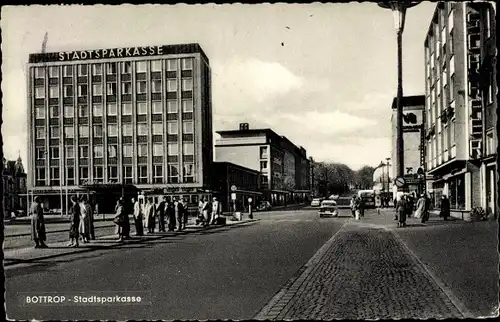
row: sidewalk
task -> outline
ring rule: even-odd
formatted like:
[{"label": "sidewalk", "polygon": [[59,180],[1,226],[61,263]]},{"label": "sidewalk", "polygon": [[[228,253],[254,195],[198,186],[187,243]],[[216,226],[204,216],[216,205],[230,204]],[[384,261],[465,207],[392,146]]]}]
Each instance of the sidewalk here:
[{"label": "sidewalk", "polygon": [[229,216],[225,225],[217,225],[204,227],[194,224],[195,218],[190,221],[184,230],[180,232],[156,232],[152,235],[148,235],[137,237],[132,234],[131,238],[122,243],[118,242],[116,234],[99,237],[87,244],[80,242],[80,247],[76,248],[67,247],[68,241],[51,243],[47,244],[50,247],[46,249],[36,249],[32,247],[4,251],[4,267],[20,264],[29,264],[38,261],[67,255],[91,252],[93,251],[121,247],[125,247],[128,245],[140,243],[144,241],[152,241],[178,235],[227,227],[236,226],[256,221],[259,219],[251,219],[245,218],[241,221],[232,221]]}]

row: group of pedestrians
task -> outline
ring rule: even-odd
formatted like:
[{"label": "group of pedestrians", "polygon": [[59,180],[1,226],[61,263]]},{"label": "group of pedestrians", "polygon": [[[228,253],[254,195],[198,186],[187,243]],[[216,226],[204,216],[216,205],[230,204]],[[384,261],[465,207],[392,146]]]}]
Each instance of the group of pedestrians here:
[{"label": "group of pedestrians", "polygon": [[[414,206],[413,197],[406,193],[401,196],[400,200],[396,204],[396,213],[395,218],[398,222],[398,227],[405,227],[407,217],[415,216],[413,218],[421,219],[421,223],[425,223],[429,220],[431,205],[431,200],[426,194],[422,194],[416,203],[416,206]],[[441,198],[440,212],[440,216],[444,218],[446,222],[450,216],[450,204],[449,200],[446,195],[443,194]]]},{"label": "group of pedestrians", "polygon": [[197,225],[208,226],[214,224],[216,224],[222,213],[221,204],[215,196],[211,203],[208,198],[203,197],[199,202],[198,209],[198,217],[196,221]]},{"label": "group of pedestrians", "polygon": [[364,211],[365,207],[363,199],[359,196],[357,195],[353,195],[350,201],[350,210],[351,208],[352,217],[356,219],[356,220],[360,220],[361,217],[364,217]]}]

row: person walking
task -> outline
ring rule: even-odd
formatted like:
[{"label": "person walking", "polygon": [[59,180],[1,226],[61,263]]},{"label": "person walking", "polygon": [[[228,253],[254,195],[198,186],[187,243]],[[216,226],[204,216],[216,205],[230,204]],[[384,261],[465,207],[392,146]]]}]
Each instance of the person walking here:
[{"label": "person walking", "polygon": [[115,215],[113,221],[116,225],[116,229],[115,232],[118,236],[118,242],[123,242],[124,238],[123,231],[123,227],[125,219],[125,212],[124,208],[123,199],[120,198],[117,202],[116,206],[115,207]]},{"label": "person walking", "polygon": [[350,206],[352,217],[355,218],[356,204],[356,195],[353,195],[350,201]]},{"label": "person walking", "polygon": [[185,229],[187,225],[188,222],[189,208],[187,200],[185,198],[181,198],[180,201],[182,205],[182,213],[183,225],[183,229]]},{"label": "person walking", "polygon": [[31,218],[31,237],[35,244],[34,248],[49,248],[45,243],[46,239],[46,231],[44,221],[43,209],[41,204],[41,200],[39,196],[36,196],[30,208]]},{"label": "person walking", "polygon": [[209,201],[208,202],[208,198],[204,198],[204,204],[203,202],[202,212],[204,220],[204,222],[203,226],[205,227],[209,225],[210,221],[210,216],[212,208]]},{"label": "person walking", "polygon": [[86,198],[85,198],[83,203],[88,217],[89,232],[88,237],[89,237],[88,240],[95,240],[94,218],[94,214],[93,209],[91,205]]},{"label": "person walking", "polygon": [[168,231],[174,231],[176,227],[176,221],[174,203],[171,201],[167,201],[166,210],[166,215],[168,222]]},{"label": "person walking", "polygon": [[82,196],[79,206],[80,206],[80,218],[79,229],[79,233],[84,243],[89,243],[90,233],[90,218],[91,214],[88,211],[89,208],[86,207],[86,197]]},{"label": "person walking", "polygon": [[157,209],[158,220],[159,222],[159,231],[161,232],[165,232],[165,216],[167,204],[167,200],[166,196],[164,196]]},{"label": "person walking", "polygon": [[73,195],[70,200],[71,200],[72,205],[70,209],[70,232],[69,230],[70,243],[66,246],[71,247],[79,247],[79,233],[80,215],[81,217],[80,210],[80,206],[77,199],[75,195]]},{"label": "person walking", "polygon": [[424,201],[425,199],[424,205],[424,209],[422,217],[422,223],[424,223],[428,221],[429,219],[431,205],[431,201],[427,194],[424,194]]},{"label": "person walking", "polygon": [[365,204],[364,199],[358,196],[358,208],[360,213],[360,217],[364,217]]},{"label": "person walking", "polygon": [[148,230],[148,234],[152,234],[154,233],[155,225],[155,206],[152,197],[148,197],[146,205],[145,208],[145,226]]},{"label": "person walking", "polygon": [[449,200],[446,195],[443,194],[442,197],[440,209],[441,211],[441,216],[445,219],[443,220],[447,221],[450,215],[450,204]]},{"label": "person walking", "polygon": [[175,216],[177,220],[178,227],[177,227],[176,231],[181,231],[183,228],[183,211],[184,211],[182,202],[176,199],[174,202]]},{"label": "person walking", "polygon": [[396,218],[398,221],[398,227],[405,227],[406,225],[406,217],[408,209],[407,197],[406,195],[402,195],[399,201],[397,201],[396,206]]},{"label": "person walking", "polygon": [[120,199],[123,205],[123,210],[124,214],[123,219],[124,217],[122,233],[124,239],[126,239],[130,238],[130,219],[129,215],[133,213],[133,205],[122,197]]},{"label": "person walking", "polygon": [[136,202],[135,199],[136,198],[132,198],[133,207],[134,207],[133,213],[135,226],[136,234],[136,236],[143,236],[143,208],[138,199]]},{"label": "person walking", "polygon": [[212,205],[211,220],[211,224],[217,224],[218,219],[221,214],[221,205],[217,198],[218,197],[213,197]]},{"label": "person walking", "polygon": [[417,200],[416,209],[414,215],[414,217],[418,219],[422,218],[421,221],[423,223],[425,222],[423,218],[424,218],[425,204],[426,202],[424,194],[422,194],[420,198]]},{"label": "person walking", "polygon": [[196,221],[197,226],[199,224],[204,225],[203,209],[205,198],[206,197],[202,197],[199,201],[198,206],[198,217]]}]

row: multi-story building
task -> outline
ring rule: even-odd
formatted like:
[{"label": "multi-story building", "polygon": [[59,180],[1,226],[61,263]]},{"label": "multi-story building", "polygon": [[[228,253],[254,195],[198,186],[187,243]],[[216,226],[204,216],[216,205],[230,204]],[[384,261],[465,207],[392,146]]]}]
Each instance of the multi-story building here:
[{"label": "multi-story building", "polygon": [[218,162],[231,162],[260,172],[260,187],[264,192],[264,197],[274,204],[278,205],[303,200],[310,195],[310,162],[307,157],[305,149],[295,145],[285,137],[279,135],[270,129],[248,129],[248,123],[240,124],[240,130],[216,131],[222,138],[215,141],[215,157]]},{"label": "multi-story building", "polygon": [[27,191],[26,180],[26,175],[21,157],[18,157],[17,161],[14,161],[3,159],[3,169],[2,173],[3,181],[3,202],[6,213],[9,214],[13,211],[27,211],[27,201],[25,196]]},{"label": "multi-story building", "polygon": [[[29,130],[28,151],[28,187],[32,194],[43,195],[52,209],[67,205],[67,195],[94,192],[101,211],[111,209],[116,199],[108,197],[145,192],[180,193],[189,200],[191,195],[197,196],[198,191],[209,188],[209,170],[213,157],[212,140],[211,73],[208,58],[198,44],[173,45],[89,50],[35,54],[29,55],[28,72],[28,125]],[[64,192],[66,201],[61,197]]]},{"label": "multi-story building", "polygon": [[491,213],[497,213],[496,190],[497,173],[496,152],[497,141],[496,132],[496,96],[497,92],[496,77],[496,64],[495,7],[489,2],[468,2],[458,3],[439,2],[434,13],[424,45],[425,49],[426,137],[426,170],[431,179],[427,187],[432,189],[437,207],[442,194],[448,195],[454,215],[480,205]]},{"label": "multi-story building", "polygon": [[[415,96],[406,96],[402,97],[403,115],[404,164],[404,177],[407,184],[405,189],[409,192],[420,194],[425,190],[424,166],[424,152],[423,144],[424,133],[423,121],[424,117],[425,95],[417,95]],[[396,147],[397,141],[397,99],[394,98],[392,104],[392,114],[391,119],[392,139],[391,160],[397,160],[397,151]],[[396,167],[391,167],[391,171],[390,178],[397,178]],[[393,198],[395,198],[397,193],[397,187],[392,185]]]}]

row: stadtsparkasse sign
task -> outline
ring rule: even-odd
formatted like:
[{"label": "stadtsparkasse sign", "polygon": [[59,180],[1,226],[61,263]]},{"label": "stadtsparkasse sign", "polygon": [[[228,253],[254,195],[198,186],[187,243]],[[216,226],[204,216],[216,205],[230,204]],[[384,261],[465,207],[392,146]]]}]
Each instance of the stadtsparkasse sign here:
[{"label": "stadtsparkasse sign", "polygon": [[56,62],[71,62],[98,59],[114,59],[152,56],[183,54],[200,53],[208,63],[208,59],[199,44],[194,43],[190,44],[167,45],[151,46],[127,47],[118,48],[81,50],[46,53],[35,53],[29,55],[29,63]]}]

